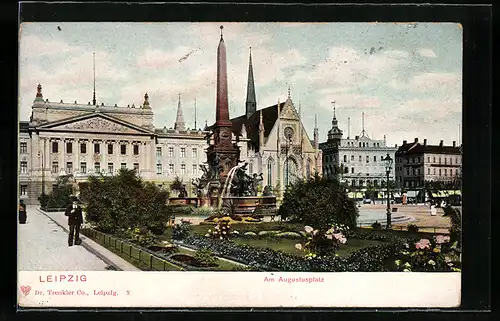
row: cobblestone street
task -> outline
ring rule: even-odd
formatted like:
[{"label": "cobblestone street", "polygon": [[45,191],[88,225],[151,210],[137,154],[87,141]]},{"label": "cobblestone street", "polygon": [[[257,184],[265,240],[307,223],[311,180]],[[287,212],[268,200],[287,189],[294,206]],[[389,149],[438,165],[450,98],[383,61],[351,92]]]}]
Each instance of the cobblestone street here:
[{"label": "cobblestone street", "polygon": [[68,234],[59,226],[46,216],[38,211],[35,206],[27,206],[27,213],[28,218],[26,224],[18,224],[18,270],[27,271],[106,271],[107,264],[82,246],[75,245],[69,248],[67,241]]}]

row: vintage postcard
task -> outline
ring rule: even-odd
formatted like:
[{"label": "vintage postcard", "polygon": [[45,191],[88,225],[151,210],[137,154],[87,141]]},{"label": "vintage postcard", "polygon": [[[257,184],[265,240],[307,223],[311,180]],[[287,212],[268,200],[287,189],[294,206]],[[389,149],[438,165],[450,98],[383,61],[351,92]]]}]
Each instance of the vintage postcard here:
[{"label": "vintage postcard", "polygon": [[359,307],[432,308],[459,307],[461,295],[462,107],[462,26],[457,23],[297,23],[176,22],[124,23],[29,22],[19,25],[19,152],[18,303],[20,308],[71,307],[188,308]]}]

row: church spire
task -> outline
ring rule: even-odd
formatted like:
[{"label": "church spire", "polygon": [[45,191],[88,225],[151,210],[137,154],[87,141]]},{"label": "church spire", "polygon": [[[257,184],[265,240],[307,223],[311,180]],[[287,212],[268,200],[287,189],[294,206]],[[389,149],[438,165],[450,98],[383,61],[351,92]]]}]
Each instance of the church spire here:
[{"label": "church spire", "polygon": [[174,129],[181,131],[184,131],[185,129],[185,123],[184,123],[182,111],[181,104],[180,94],[179,94],[176,121],[174,125]]},{"label": "church spire", "polygon": [[246,108],[246,117],[249,118],[255,111],[256,113],[256,99],[255,90],[254,79],[252,62],[251,47],[250,48],[249,61],[248,78],[247,87]]},{"label": "church spire", "polygon": [[95,107],[96,103],[96,99],[95,84],[95,53],[93,53],[93,104]]},{"label": "church spire", "polygon": [[338,142],[342,137],[342,132],[339,128],[338,126],[338,122],[336,118],[336,105],[335,107],[336,102],[335,99],[333,102],[332,100],[333,112],[332,126],[331,128],[328,132],[328,139],[329,141],[334,140]]},{"label": "church spire", "polygon": [[315,149],[319,149],[319,131],[317,125],[317,114],[315,114],[314,125],[314,134],[313,132],[314,140],[314,147]]}]

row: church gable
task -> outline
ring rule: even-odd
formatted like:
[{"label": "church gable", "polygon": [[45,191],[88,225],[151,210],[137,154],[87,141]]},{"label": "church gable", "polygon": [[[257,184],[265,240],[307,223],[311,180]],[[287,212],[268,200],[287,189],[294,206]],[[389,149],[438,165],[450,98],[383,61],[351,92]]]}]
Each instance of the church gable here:
[{"label": "church gable", "polygon": [[81,117],[59,121],[54,123],[45,124],[38,128],[43,129],[58,131],[81,132],[109,133],[116,134],[149,134],[149,131],[131,124],[126,123],[113,117],[101,115],[96,115]]},{"label": "church gable", "polygon": [[292,102],[291,99],[287,99],[284,104],[281,111],[281,117],[282,119],[299,120],[299,116],[295,108],[294,107]]}]

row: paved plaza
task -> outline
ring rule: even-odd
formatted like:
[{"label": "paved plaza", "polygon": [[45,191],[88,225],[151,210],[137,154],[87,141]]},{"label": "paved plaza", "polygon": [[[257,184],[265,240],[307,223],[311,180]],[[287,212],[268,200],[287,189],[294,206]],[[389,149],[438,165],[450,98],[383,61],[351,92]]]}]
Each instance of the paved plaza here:
[{"label": "paved plaza", "polygon": [[85,247],[76,245],[69,247],[67,242],[68,234],[58,225],[45,215],[38,211],[36,206],[27,206],[27,212],[28,218],[26,224],[18,224],[18,270],[25,271],[105,271],[108,264],[86,249]]}]

